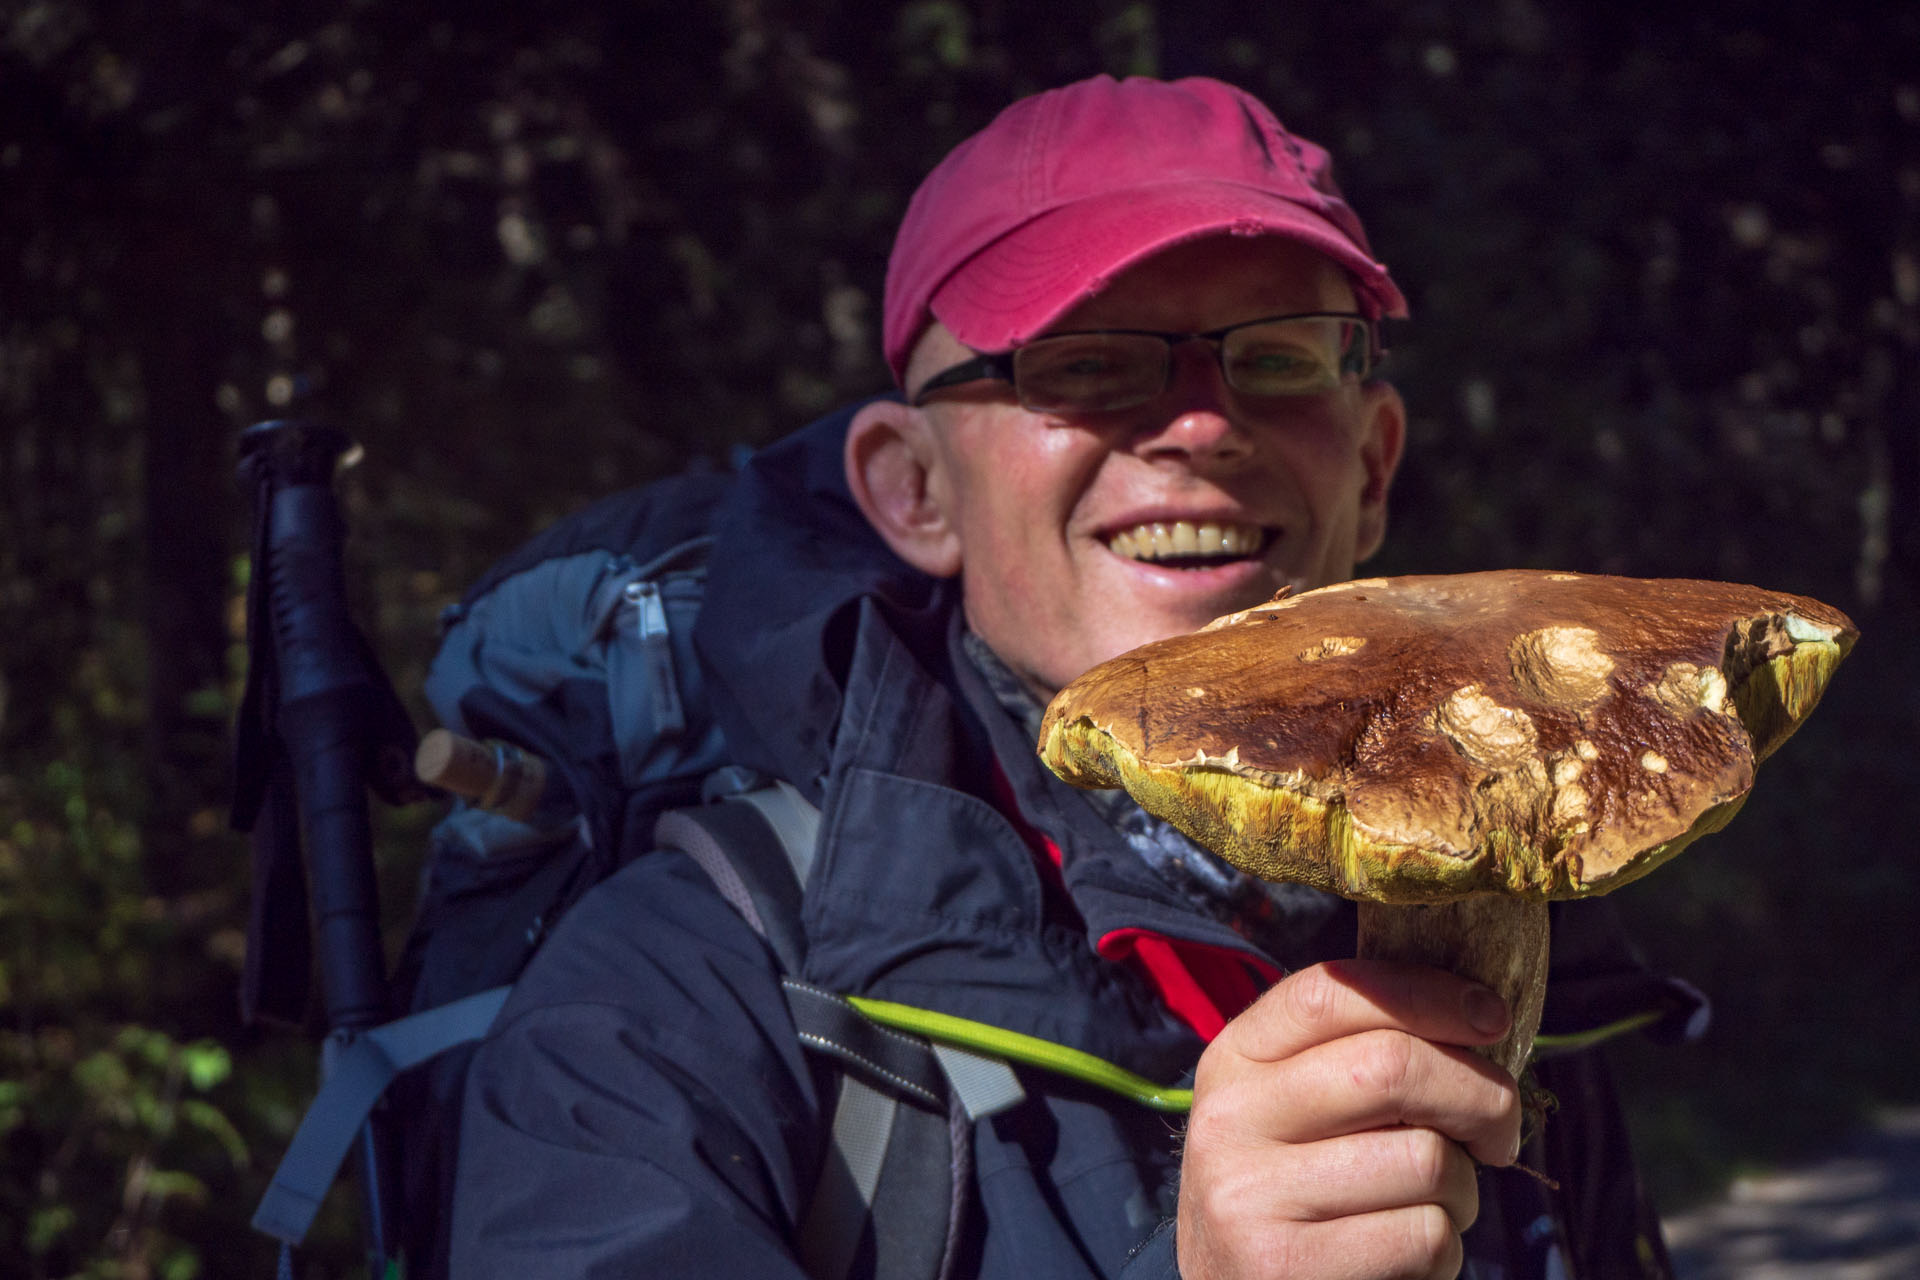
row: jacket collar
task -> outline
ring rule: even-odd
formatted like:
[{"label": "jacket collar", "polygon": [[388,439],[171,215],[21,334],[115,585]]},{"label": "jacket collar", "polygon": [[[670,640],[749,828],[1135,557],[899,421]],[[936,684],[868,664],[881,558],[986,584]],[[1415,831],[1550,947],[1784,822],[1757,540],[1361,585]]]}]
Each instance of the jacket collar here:
[{"label": "jacket collar", "polygon": [[[927,662],[871,603],[861,606],[823,808],[822,832],[803,914],[808,937],[807,978],[831,989],[929,1008],[1079,1048],[1165,1084],[1190,1069],[1200,1042],[1136,975],[1097,956],[1093,941],[1112,929],[1133,926],[1244,947],[1231,931],[1183,907],[1122,846],[1074,790],[1044,772],[1018,730],[944,643]],[[994,759],[1004,770],[1025,819],[1061,843],[1068,889],[1085,922],[1084,927],[1047,919],[1044,884],[1032,854],[1013,822],[984,797]],[[959,621],[949,609],[949,637]]]}]

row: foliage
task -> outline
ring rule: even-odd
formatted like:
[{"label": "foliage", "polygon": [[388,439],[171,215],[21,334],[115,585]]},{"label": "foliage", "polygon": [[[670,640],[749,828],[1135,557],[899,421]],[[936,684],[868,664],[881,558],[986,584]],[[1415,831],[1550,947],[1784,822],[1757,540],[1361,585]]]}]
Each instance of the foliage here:
[{"label": "foliage", "polygon": [[[1709,987],[1721,1017],[1705,1045],[1626,1057],[1662,1193],[1695,1196],[1734,1165],[1819,1138],[1875,1100],[1910,1094],[1917,978],[1900,832],[1914,829],[1912,647],[1920,569],[1920,15],[1865,6],[1580,5],[1564,0],[1246,6],[1137,0],[912,0],[889,8],[814,0],[469,5],[12,0],[0,8],[0,1005],[0,1273],[34,1275],[257,1275],[268,1259],[242,1225],[313,1070],[306,1048],[235,1023],[246,854],[224,827],[223,726],[231,711],[244,517],[229,477],[233,431],[263,415],[319,413],[352,427],[368,457],[343,483],[361,611],[402,689],[417,690],[438,612],[490,560],[551,518],[615,487],[770,440],[826,406],[883,387],[876,322],[888,241],[917,175],[1015,95],[1097,71],[1222,74],[1340,155],[1342,182],[1414,302],[1389,364],[1414,412],[1384,572],[1527,565],[1747,580],[1818,595],[1855,613],[1867,635],[1814,724],[1780,756],[1746,817],[1653,888],[1623,898],[1655,957]],[[395,817],[380,856],[395,924],[404,919],[424,809]],[[315,1268],[345,1270],[351,1225],[338,1225]]]},{"label": "foliage", "polygon": [[[216,1039],[155,1027],[184,998],[203,997],[210,975],[182,947],[190,937],[230,953],[238,939],[229,932],[200,935],[203,916],[232,913],[230,905],[203,899],[162,900],[142,885],[139,831],[124,815],[135,810],[137,754],[114,742],[114,686],[87,654],[60,720],[57,748],[39,761],[15,749],[0,764],[0,996],[8,1015],[0,1034],[0,1249],[9,1275],[186,1278],[200,1273],[204,1243],[191,1228],[214,1198],[235,1196],[253,1165],[251,1141],[263,1132],[262,1117],[244,1106],[231,1050]],[[167,966],[197,967],[198,991],[182,990]]]}]

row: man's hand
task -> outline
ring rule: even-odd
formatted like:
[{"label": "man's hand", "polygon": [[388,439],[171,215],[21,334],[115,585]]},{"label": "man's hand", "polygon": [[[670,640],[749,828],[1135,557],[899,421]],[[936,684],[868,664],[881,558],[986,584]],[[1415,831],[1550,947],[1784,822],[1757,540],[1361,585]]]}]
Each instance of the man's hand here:
[{"label": "man's hand", "polygon": [[1200,1060],[1183,1160],[1176,1244],[1182,1280],[1307,1279],[1376,1280],[1455,1277],[1462,1261],[1461,1234],[1479,1211],[1473,1160],[1504,1166],[1517,1156],[1521,1120],[1517,1087],[1499,1068],[1459,1047],[1492,1043],[1505,1031],[1509,1015],[1497,996],[1479,985],[1436,969],[1352,960],[1320,965],[1291,974],[1223,1030]]}]

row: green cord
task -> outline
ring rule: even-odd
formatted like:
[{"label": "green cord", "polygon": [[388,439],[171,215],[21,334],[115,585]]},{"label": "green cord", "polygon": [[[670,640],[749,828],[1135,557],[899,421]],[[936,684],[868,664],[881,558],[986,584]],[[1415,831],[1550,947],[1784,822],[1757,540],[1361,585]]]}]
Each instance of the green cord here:
[{"label": "green cord", "polygon": [[944,1013],[886,1001],[850,996],[848,1002],[875,1023],[1071,1077],[1109,1090],[1155,1110],[1182,1114],[1192,1109],[1193,1090],[1162,1086],[1089,1053],[1024,1034]]},{"label": "green cord", "polygon": [[1646,1011],[1591,1030],[1562,1034],[1541,1034],[1536,1036],[1534,1044],[1535,1052],[1545,1050],[1555,1054],[1578,1051],[1657,1022],[1663,1015],[1658,1011]]},{"label": "green cord", "polygon": [[[1161,1085],[1084,1051],[1011,1030],[933,1010],[865,997],[849,996],[847,1002],[878,1024],[1056,1073],[1104,1088],[1154,1110],[1184,1114],[1192,1108],[1193,1090]],[[1554,1054],[1578,1051],[1657,1022],[1662,1014],[1649,1010],[1585,1032],[1537,1035],[1534,1050]]]}]

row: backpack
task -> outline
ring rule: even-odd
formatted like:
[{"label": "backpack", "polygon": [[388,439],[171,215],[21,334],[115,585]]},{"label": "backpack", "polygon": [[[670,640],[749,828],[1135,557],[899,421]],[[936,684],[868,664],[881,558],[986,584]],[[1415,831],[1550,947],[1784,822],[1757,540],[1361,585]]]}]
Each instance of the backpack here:
[{"label": "backpack", "polygon": [[556,922],[586,891],[653,847],[676,847],[696,862],[776,957],[801,1043],[834,1081],[831,1141],[796,1241],[801,1259],[816,1280],[838,1280],[859,1265],[882,1277],[934,1277],[952,1270],[971,1173],[965,1124],[1019,1102],[1023,1090],[1006,1063],[877,1026],[842,998],[796,980],[805,947],[799,912],[819,817],[794,789],[730,764],[690,638],[704,592],[711,522],[731,479],[712,472],[686,474],[614,496],[554,526],[493,567],[443,617],[443,636],[424,688],[443,725],[462,736],[506,744],[544,760],[552,775],[525,821],[461,800],[432,831],[417,914],[392,984],[401,1018],[330,1049],[325,1080],[258,1209],[253,1225],[289,1247],[299,1243],[367,1117],[384,1098],[400,1132],[401,1247],[413,1277],[445,1277],[462,1098],[469,1061],[518,977]]}]

